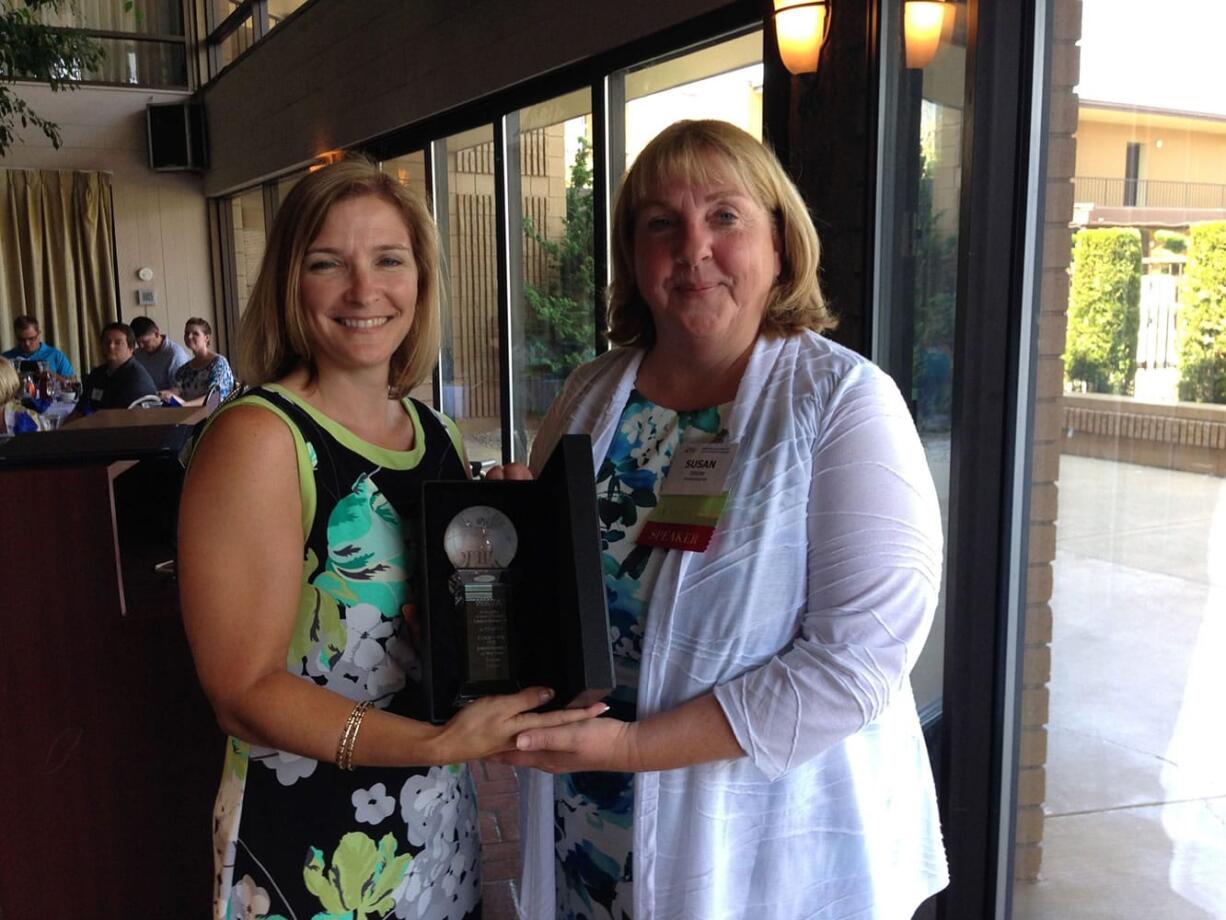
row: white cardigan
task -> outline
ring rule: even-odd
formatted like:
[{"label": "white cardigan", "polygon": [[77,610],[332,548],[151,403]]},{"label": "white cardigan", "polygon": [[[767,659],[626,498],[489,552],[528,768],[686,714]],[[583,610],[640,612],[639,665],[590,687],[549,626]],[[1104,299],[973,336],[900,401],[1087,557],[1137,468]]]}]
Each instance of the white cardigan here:
[{"label": "white cardigan", "polygon": [[[779,920],[853,918],[909,920],[919,903],[948,882],[931,773],[908,677],[929,631],[940,583],[942,539],[937,500],[922,448],[903,401],[890,378],[861,356],[807,331],[785,338],[759,336],[727,422],[731,437],[741,444],[728,481],[729,503],[705,554],[669,551],[650,599],[637,706],[641,720],[713,690],[746,757],[635,776],[633,867],[635,920]],[[644,352],[619,348],[574,371],[544,422],[532,449],[536,470],[563,432],[590,432],[596,465],[604,458]],[[537,770],[520,770],[524,868],[520,912],[526,920],[554,918],[553,778]]]}]

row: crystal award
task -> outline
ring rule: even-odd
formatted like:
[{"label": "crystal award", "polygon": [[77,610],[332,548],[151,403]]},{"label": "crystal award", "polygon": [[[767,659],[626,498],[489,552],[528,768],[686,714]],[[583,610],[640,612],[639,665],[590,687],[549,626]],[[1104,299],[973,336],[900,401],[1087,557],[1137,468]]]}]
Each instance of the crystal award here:
[{"label": "crystal award", "polygon": [[444,532],[444,551],[455,570],[450,578],[451,593],[459,619],[460,660],[464,663],[463,678],[456,700],[457,705],[488,694],[514,692],[518,687],[514,679],[510,629],[511,583],[509,568],[518,548],[518,537],[514,524],[501,510],[477,504],[464,509],[454,516]]}]

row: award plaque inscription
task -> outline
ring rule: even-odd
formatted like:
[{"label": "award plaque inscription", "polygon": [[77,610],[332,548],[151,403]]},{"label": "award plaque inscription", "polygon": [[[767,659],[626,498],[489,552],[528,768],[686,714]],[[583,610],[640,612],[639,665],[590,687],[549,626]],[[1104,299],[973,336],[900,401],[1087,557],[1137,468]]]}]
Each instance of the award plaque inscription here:
[{"label": "award plaque inscription", "polygon": [[490,506],[477,505],[464,508],[452,518],[444,533],[444,550],[454,569],[450,582],[459,627],[463,680],[456,698],[457,705],[487,694],[513,692],[516,688],[511,636],[512,592],[510,567],[518,550],[518,537],[515,526],[503,512]]}]

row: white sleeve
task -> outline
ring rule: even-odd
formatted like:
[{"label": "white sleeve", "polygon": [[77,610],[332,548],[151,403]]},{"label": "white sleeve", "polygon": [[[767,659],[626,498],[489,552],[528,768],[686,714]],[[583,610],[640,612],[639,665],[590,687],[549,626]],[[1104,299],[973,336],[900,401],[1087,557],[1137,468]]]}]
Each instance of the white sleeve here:
[{"label": "white sleeve", "polygon": [[799,634],[792,644],[765,664],[716,688],[715,693],[741,746],[765,776],[774,779],[823,752],[877,719],[905,683],[928,634],[939,592],[943,539],[935,490],[918,435],[894,382],[876,367],[866,364],[853,368],[820,410],[807,512],[807,603]]}]

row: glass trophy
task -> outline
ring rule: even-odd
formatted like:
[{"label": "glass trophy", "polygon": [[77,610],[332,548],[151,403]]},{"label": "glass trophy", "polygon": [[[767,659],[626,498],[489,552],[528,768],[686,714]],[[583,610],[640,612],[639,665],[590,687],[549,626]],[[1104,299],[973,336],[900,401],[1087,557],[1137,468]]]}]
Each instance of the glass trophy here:
[{"label": "glass trophy", "polygon": [[444,550],[454,569],[449,581],[459,625],[460,658],[463,663],[463,679],[455,702],[460,704],[488,694],[512,692],[518,688],[513,676],[510,618],[512,594],[509,567],[518,549],[518,537],[514,524],[501,510],[477,504],[464,509],[454,516],[444,532]]}]

